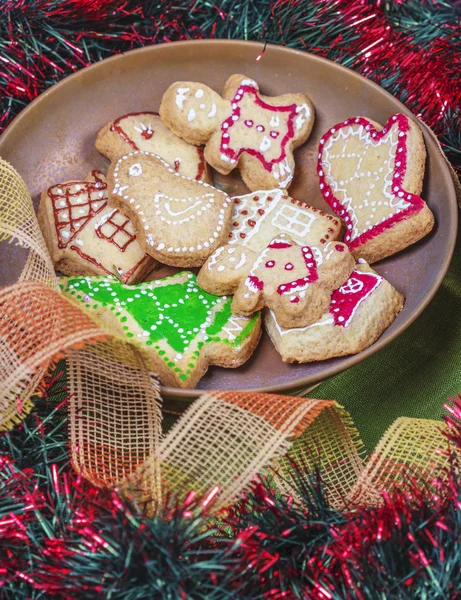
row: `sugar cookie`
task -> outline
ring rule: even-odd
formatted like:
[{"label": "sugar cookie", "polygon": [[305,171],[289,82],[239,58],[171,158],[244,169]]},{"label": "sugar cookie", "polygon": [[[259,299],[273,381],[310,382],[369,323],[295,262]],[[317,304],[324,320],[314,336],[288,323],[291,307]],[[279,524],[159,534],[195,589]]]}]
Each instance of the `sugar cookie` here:
[{"label": "sugar cookie", "polygon": [[[211,272],[198,275],[205,286],[208,276],[212,277],[214,293],[221,294],[232,293],[236,288],[243,272],[246,274],[247,263],[252,251],[259,254],[275,236],[287,233],[298,245],[318,246],[339,238],[342,230],[341,220],[336,217],[326,214],[322,211],[297,201],[278,189],[268,191],[260,191],[233,198],[234,208],[228,244],[216,250],[207,263],[207,269]],[[231,276],[233,281],[228,280]],[[232,270],[227,269],[231,266]]]},{"label": "sugar cookie", "polygon": [[403,306],[404,298],[393,286],[369,267],[361,258],[347,282],[332,294],[330,308],[316,323],[304,328],[284,328],[278,322],[274,312],[266,314],[265,325],[271,339],[284,362],[297,362],[304,363],[324,360],[335,357],[358,353],[372,345],[392,323]]},{"label": "sugar cookie", "polygon": [[66,275],[96,275],[117,273],[125,283],[134,283],[143,279],[155,265],[155,261],[143,252],[136,240],[132,223],[125,215],[107,204],[108,194],[105,176],[99,171],[93,170],[85,181],[73,181],[57,184],[42,193],[38,213],[38,219],[55,268]]},{"label": "sugar cookie", "polygon": [[150,366],[164,384],[184,388],[193,388],[207,370],[209,365],[233,368],[240,366],[250,357],[259,340],[261,332],[261,318],[258,313],[249,318],[231,315],[231,298],[213,296],[197,288],[195,275],[188,272],[182,272],[173,276],[132,286],[126,286],[111,277],[81,278],[61,278],[61,288],[65,295],[76,302],[108,332],[126,339],[136,344],[145,352],[150,362]]},{"label": "sugar cookie", "polygon": [[232,212],[232,202],[227,195],[206,183],[193,180],[180,175],[164,161],[154,154],[143,152],[132,152],[111,164],[108,174],[109,198],[110,204],[126,213],[132,219],[138,241],[142,248],[149,254],[164,264],[181,267],[201,266],[210,254],[227,239],[230,219]]},{"label": "sugar cookie", "polygon": [[165,160],[175,171],[189,178],[212,183],[210,170],[204,158],[202,147],[189,144],[175,135],[162,121],[157,112],[140,112],[125,115],[108,124],[99,131],[95,144],[97,149],[112,162],[116,161],[122,156],[132,151],[146,151],[156,154]]},{"label": "sugar cookie", "polygon": [[160,108],[160,114],[163,121],[174,133],[188,142],[196,145],[205,144],[205,160],[221,174],[227,174],[237,167],[250,190],[288,188],[293,178],[295,165],[293,150],[305,142],[310,134],[314,121],[314,108],[308,97],[299,93],[270,97],[262,96],[255,81],[243,75],[232,75],[226,82],[222,97],[206,85],[193,82],[178,82],[171,85],[164,95]]},{"label": "sugar cookie", "polygon": [[422,189],[426,153],[421,132],[414,121],[402,114],[396,114],[390,118],[384,127],[364,117],[349,118],[331,128],[320,141],[318,159],[318,171],[321,193],[336,214],[344,220],[347,228],[344,240],[356,258],[361,257],[372,263],[391,255],[418,241],[432,230],[434,223],[433,214],[419,195]]}]

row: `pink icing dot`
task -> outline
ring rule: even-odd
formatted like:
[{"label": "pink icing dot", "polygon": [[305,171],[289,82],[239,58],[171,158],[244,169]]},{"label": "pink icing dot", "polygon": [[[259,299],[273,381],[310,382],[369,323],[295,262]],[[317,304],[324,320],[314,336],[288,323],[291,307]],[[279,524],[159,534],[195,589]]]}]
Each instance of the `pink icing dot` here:
[{"label": "pink icing dot", "polygon": [[339,252],[344,252],[344,247],[338,244],[336,246],[335,244],[335,249]]},{"label": "pink icing dot", "polygon": [[298,296],[296,296],[289,302],[294,303],[295,303],[295,304],[299,302],[300,301]]},{"label": "pink icing dot", "polygon": [[292,263],[288,263],[284,266],[285,270],[292,270],[294,268]]},{"label": "pink icing dot", "polygon": [[266,262],[265,265],[266,268],[273,268],[275,266],[275,262],[274,260],[270,260]]},{"label": "pink icing dot", "polygon": [[251,120],[245,120],[244,123],[247,127],[251,128],[253,126],[254,122]]},{"label": "pink icing dot", "polygon": [[270,134],[271,137],[273,138],[277,138],[279,136],[279,132],[275,131],[271,131]]},{"label": "pink icing dot", "polygon": [[262,132],[266,130],[265,129],[264,126],[260,125],[259,124],[256,128],[256,129],[258,132]]}]

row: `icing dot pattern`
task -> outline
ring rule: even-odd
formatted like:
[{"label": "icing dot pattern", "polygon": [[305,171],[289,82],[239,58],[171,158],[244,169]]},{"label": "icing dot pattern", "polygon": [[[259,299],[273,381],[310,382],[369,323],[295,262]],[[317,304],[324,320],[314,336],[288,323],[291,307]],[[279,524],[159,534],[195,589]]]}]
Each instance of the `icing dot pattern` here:
[{"label": "icing dot pattern", "polygon": [[148,347],[172,367],[182,381],[186,381],[195,367],[197,359],[210,342],[222,342],[237,350],[245,339],[250,335],[258,320],[259,314],[249,318],[233,316],[231,312],[231,299],[227,297],[217,297],[198,288],[195,275],[185,272],[173,276],[128,287],[111,277],[75,277],[63,278],[60,286],[64,293],[85,304],[86,308],[100,313],[109,311],[126,337],[139,345]]}]

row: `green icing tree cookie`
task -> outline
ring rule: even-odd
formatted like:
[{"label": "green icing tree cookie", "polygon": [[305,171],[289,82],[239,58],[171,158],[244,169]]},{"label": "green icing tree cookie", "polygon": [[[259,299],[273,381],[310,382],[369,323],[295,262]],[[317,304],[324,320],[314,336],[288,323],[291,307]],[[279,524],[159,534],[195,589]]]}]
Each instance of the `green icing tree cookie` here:
[{"label": "green icing tree cookie", "polygon": [[243,364],[249,357],[258,343],[261,331],[261,321],[259,313],[248,318],[231,314],[231,297],[216,297],[204,291],[197,286],[195,274],[183,272],[176,275],[162,279],[130,286],[125,285],[113,277],[66,277],[60,279],[60,286],[64,294],[77,303],[97,321],[106,331],[119,337],[123,336],[149,353],[152,367],[164,384],[186,388],[194,387],[204,374],[210,364],[234,368]]}]

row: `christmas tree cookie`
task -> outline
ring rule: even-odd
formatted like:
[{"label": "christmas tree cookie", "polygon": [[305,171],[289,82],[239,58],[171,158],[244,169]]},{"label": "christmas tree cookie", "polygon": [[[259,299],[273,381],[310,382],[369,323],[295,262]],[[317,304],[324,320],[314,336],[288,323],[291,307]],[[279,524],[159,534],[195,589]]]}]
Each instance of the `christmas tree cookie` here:
[{"label": "christmas tree cookie", "polygon": [[403,306],[404,298],[391,284],[371,269],[363,259],[360,258],[347,282],[332,293],[329,310],[315,323],[303,328],[283,328],[272,311],[266,315],[265,325],[271,339],[284,362],[294,362],[305,363],[358,353],[373,344],[392,323]]},{"label": "christmas tree cookie", "polygon": [[433,214],[420,196],[422,188],[426,153],[422,134],[414,121],[401,113],[392,116],[384,126],[363,117],[349,118],[331,128],[319,142],[318,171],[320,189],[325,200],[346,225],[345,241],[356,258],[362,257],[369,263],[376,262],[401,250],[421,239],[432,230],[434,223]]},{"label": "christmas tree cookie", "polygon": [[195,275],[189,272],[182,272],[173,276],[128,287],[112,277],[62,278],[60,283],[63,293],[77,303],[109,333],[125,338],[143,349],[149,356],[152,369],[164,384],[184,388],[193,388],[207,370],[209,365],[233,368],[239,367],[250,357],[259,340],[261,332],[261,319],[258,313],[249,318],[236,316],[231,313],[231,298],[212,296],[197,287]]},{"label": "christmas tree cookie", "polygon": [[124,115],[102,128],[98,134],[95,145],[98,150],[113,162],[117,160],[122,156],[132,151],[145,151],[156,154],[165,160],[175,171],[189,178],[212,183],[211,175],[201,147],[189,144],[175,135],[162,121],[157,112],[139,112]]},{"label": "christmas tree cookie", "polygon": [[314,121],[314,107],[306,95],[299,93],[270,97],[260,95],[257,82],[243,75],[233,75],[227,80],[222,97],[206,85],[193,82],[179,82],[172,84],[164,94],[160,108],[160,114],[163,121],[175,134],[191,144],[205,144],[205,160],[224,176],[237,167],[250,190],[279,188],[287,189],[293,178],[295,165],[293,150],[306,141],[312,129]]}]

